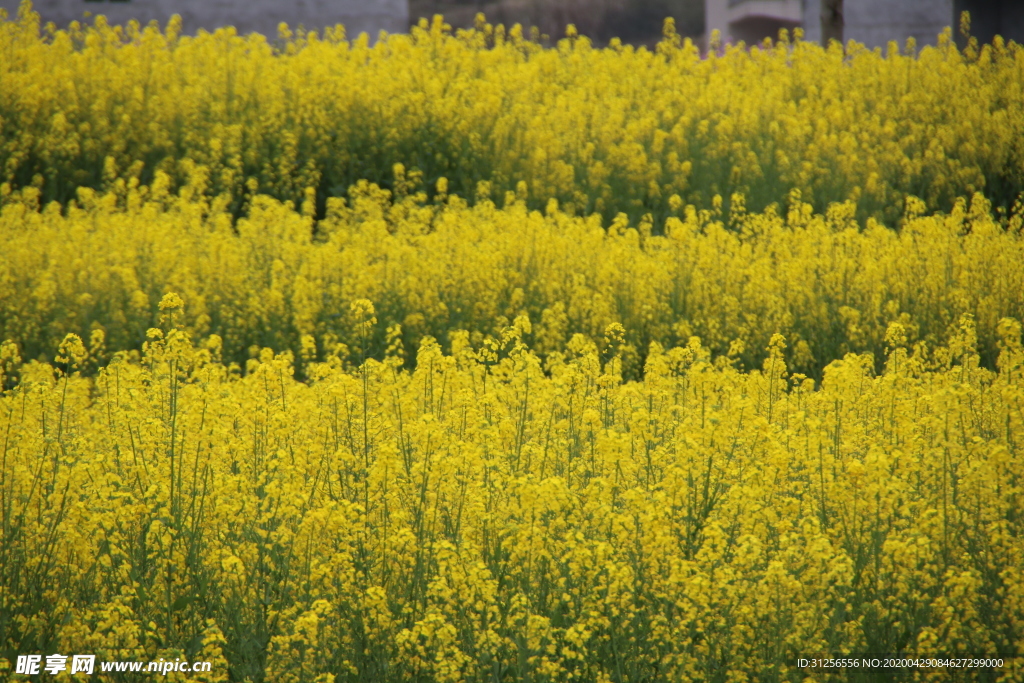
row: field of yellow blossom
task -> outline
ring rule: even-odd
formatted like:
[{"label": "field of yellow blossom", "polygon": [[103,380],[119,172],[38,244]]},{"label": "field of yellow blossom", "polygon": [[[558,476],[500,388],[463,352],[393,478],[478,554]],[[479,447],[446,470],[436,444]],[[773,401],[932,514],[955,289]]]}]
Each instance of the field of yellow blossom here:
[{"label": "field of yellow blossom", "polygon": [[[223,202],[207,202],[192,184],[171,195],[164,175],[148,188],[120,184],[102,195],[83,188],[72,205],[39,207],[32,188],[0,209],[0,339],[16,340],[22,357],[50,361],[66,333],[99,340],[86,369],[90,374],[115,351],[140,349],[148,329],[158,325],[157,303],[165,292],[179,292],[188,302],[180,323],[194,343],[219,334],[223,361],[242,367],[263,348],[354,362],[364,355],[382,360],[391,334],[412,350],[429,334],[450,353],[456,336],[465,331],[473,348],[499,336],[521,314],[533,323],[523,340],[545,360],[564,353],[576,333],[597,342],[611,323],[623,325],[622,371],[627,379],[639,379],[651,343],[684,347],[694,335],[716,356],[732,357],[744,369],[759,368],[773,333],[787,336],[786,360],[794,370],[820,380],[826,364],[851,352],[875,354],[875,370],[881,370],[889,324],[903,325],[910,349],[921,344],[923,353],[947,344],[964,314],[974,317],[983,366],[992,368],[999,352],[997,326],[1004,316],[1024,321],[1024,238],[1019,214],[1002,225],[982,195],[958,203],[949,214],[925,214],[922,202],[911,198],[899,232],[874,221],[857,224],[852,203],[834,205],[822,216],[794,195],[785,211],[723,216],[682,206],[657,235],[648,221],[631,226],[622,215],[604,228],[599,216],[571,216],[551,202],[545,213],[530,211],[525,200],[510,194],[501,209],[485,199],[471,207],[454,195],[433,203],[419,193],[392,200],[384,189],[363,182],[351,191],[348,203],[334,199],[322,221],[265,196],[257,197],[247,215],[234,223]],[[348,310],[359,298],[374,302],[378,323],[361,338]]]},{"label": "field of yellow blossom", "polygon": [[597,50],[573,29],[551,50],[530,39],[530,32],[478,22],[479,30],[449,33],[440,18],[370,46],[365,36],[345,41],[343,28],[291,36],[272,44],[259,35],[237,36],[230,30],[180,37],[175,26],[73,27],[51,32],[26,8],[18,20],[0,25],[0,183],[41,189],[42,202],[73,200],[80,186],[102,189],[118,178],[151,186],[158,170],[167,173],[174,191],[201,167],[209,197],[225,197],[234,216],[243,215],[257,193],[301,205],[310,197],[322,217],[329,197],[342,195],[361,179],[395,190],[394,162],[420,171],[431,194],[442,176],[452,193],[473,200],[481,180],[488,183],[484,193],[496,202],[525,181],[530,208],[542,210],[550,197],[580,215],[601,214],[608,223],[621,211],[634,222],[650,212],[657,227],[671,211],[672,197],[710,211],[718,194],[728,210],[733,193],[744,194],[747,208],[759,212],[772,203],[784,204],[793,188],[820,213],[833,202],[854,201],[858,219],[877,217],[892,225],[902,216],[904,195],[920,196],[930,210],[950,211],[958,198],[983,190],[994,206],[1010,211],[1024,185],[1024,51],[1014,44],[973,45],[960,52],[947,32],[934,48],[891,44],[885,54],[852,44],[846,50],[793,40],[750,51],[735,46],[705,58],[668,23],[664,39],[654,51],[617,44]]},{"label": "field of yellow blossom", "polygon": [[[911,656],[1003,655],[1005,669],[975,671],[968,680],[1021,681],[1024,671],[1013,666],[1024,628],[1024,541],[1021,532],[1024,423],[1024,360],[1018,323],[1002,321],[996,372],[979,367],[974,323],[965,316],[952,340],[933,356],[907,349],[905,328],[889,325],[885,369],[875,376],[871,358],[852,353],[828,366],[822,385],[786,369],[783,337],[773,336],[762,369],[744,373],[713,359],[697,338],[671,350],[652,343],[641,382],[622,381],[622,327],[612,324],[598,345],[579,336],[547,366],[521,342],[532,325],[522,316],[498,339],[474,351],[463,333],[446,356],[429,337],[418,347],[415,371],[403,370],[403,346],[394,339],[384,359],[348,366],[264,350],[240,372],[219,362],[221,339],[194,347],[176,323],[183,301],[173,293],[162,301],[164,327],[150,330],[141,358],[118,353],[89,380],[75,370],[89,362],[90,352],[76,336],[63,343],[55,364],[26,363],[17,387],[0,398],[3,640],[7,653],[85,651],[106,659],[197,658],[214,662],[212,675],[177,680],[356,681],[804,681],[797,658],[818,653],[900,653]],[[363,299],[348,311],[364,340],[375,323],[373,305]],[[2,349],[7,368],[19,362],[10,343]],[[881,680],[866,670],[836,680]],[[309,381],[293,379],[300,361]],[[926,680],[950,680],[940,668]]]},{"label": "field of yellow blossom", "polygon": [[[210,661],[211,671],[162,675],[167,681],[279,683],[583,683],[1024,680],[1024,211],[1024,49],[1014,44],[893,46],[887,53],[790,41],[702,56],[668,26],[657,50],[592,46],[573,31],[549,50],[514,29],[485,25],[453,35],[438,21],[370,45],[335,30],[268,41],[226,32],[179,38],[175,26],[42,28],[28,7],[0,24],[0,681],[31,680],[15,672],[19,656],[92,653],[101,661]],[[800,658],[983,658],[976,667],[802,669]],[[64,673],[39,680],[140,681],[140,673]]]}]

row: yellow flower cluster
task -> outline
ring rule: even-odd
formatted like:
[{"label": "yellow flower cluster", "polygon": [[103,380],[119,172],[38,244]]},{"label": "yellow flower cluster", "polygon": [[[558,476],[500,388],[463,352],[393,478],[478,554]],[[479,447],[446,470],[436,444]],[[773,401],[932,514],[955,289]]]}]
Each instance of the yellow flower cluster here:
[{"label": "yellow flower cluster", "polygon": [[[241,376],[216,360],[216,344],[195,348],[174,324],[183,302],[171,295],[164,300],[165,325],[152,330],[137,362],[119,353],[91,379],[69,369],[70,358],[86,359],[82,340],[69,338],[56,367],[32,361],[19,367],[20,384],[0,397],[0,641],[9,652],[87,650],[109,660],[204,656],[215,663],[209,680],[336,681],[639,681],[793,680],[797,658],[814,653],[887,652],[935,656],[1018,651],[1024,629],[1024,463],[1018,454],[1024,435],[1024,360],[1018,323],[1002,320],[997,372],[979,367],[974,322],[965,315],[937,364],[905,347],[906,328],[890,325],[885,371],[875,377],[870,358],[852,353],[828,366],[821,389],[785,366],[782,335],[772,337],[762,369],[743,374],[728,363],[713,363],[698,338],[668,350],[652,343],[643,382],[623,382],[621,353],[605,354],[582,338],[545,370],[522,340],[530,325],[520,318],[487,350],[475,351],[462,340],[448,356],[429,338],[419,348],[415,371],[404,370],[397,356],[345,369],[334,363],[310,364],[307,384],[294,380],[294,357],[264,349]],[[352,307],[366,322],[377,312],[364,300]],[[1024,671],[1007,667],[999,680],[1024,681]],[[613,324],[605,335],[613,347],[622,330]]]},{"label": "yellow flower cluster", "polygon": [[[715,215],[684,208],[665,222],[665,235],[653,235],[649,221],[631,228],[622,215],[604,229],[598,217],[576,218],[552,207],[546,214],[529,210],[522,198],[511,194],[502,209],[485,200],[472,207],[455,197],[431,204],[419,193],[392,201],[385,190],[363,183],[354,190],[349,204],[336,199],[321,222],[265,196],[255,198],[248,216],[233,223],[224,205],[196,198],[188,187],[170,196],[164,175],[149,187],[117,186],[102,197],[86,189],[66,210],[11,200],[0,212],[0,338],[18,343],[22,358],[52,359],[67,332],[77,334],[93,352],[82,368],[91,372],[115,350],[141,349],[148,330],[168,314],[157,306],[165,291],[181,292],[190,304],[177,318],[196,343],[217,333],[224,362],[242,366],[262,348],[287,349],[304,362],[402,355],[429,334],[449,352],[462,331],[479,351],[522,314],[532,323],[524,338],[544,359],[569,352],[576,333],[607,351],[621,347],[626,378],[639,377],[651,341],[670,348],[698,335],[714,355],[734,358],[747,368],[759,367],[772,334],[783,333],[789,342],[784,354],[793,369],[819,379],[824,365],[850,352],[873,352],[880,370],[890,323],[901,323],[909,346],[937,347],[947,342],[964,313],[976,318],[983,365],[992,368],[998,351],[996,328],[1001,317],[1024,319],[1024,238],[1016,222],[1004,230],[981,197],[958,203],[950,214],[921,215],[921,202],[911,202],[901,231],[854,222],[852,204],[835,205],[822,217],[794,196],[785,213]],[[615,339],[605,340],[605,328],[615,322],[623,327]],[[353,303],[372,301],[374,316]]]},{"label": "yellow flower cluster", "polygon": [[0,181],[14,189],[39,186],[44,200],[67,202],[81,185],[101,190],[117,178],[150,184],[159,169],[169,174],[174,189],[201,172],[208,196],[227,196],[233,215],[242,215],[257,191],[300,206],[311,197],[321,216],[328,197],[341,195],[362,178],[394,190],[402,182],[391,173],[395,162],[420,170],[432,193],[436,179],[446,178],[451,192],[472,200],[481,181],[494,201],[525,180],[532,208],[542,208],[550,197],[583,216],[598,211],[608,220],[623,211],[635,221],[650,212],[657,226],[670,214],[673,194],[702,210],[742,193],[752,211],[784,202],[794,188],[820,212],[832,202],[855,201],[861,221],[869,216],[895,222],[907,194],[922,198],[930,210],[951,210],[956,198],[982,191],[997,206],[1009,210],[1024,187],[1024,52],[1012,42],[959,51],[946,33],[936,47],[892,46],[884,53],[854,45],[826,48],[796,40],[704,57],[667,24],[665,38],[654,51],[613,43],[601,50],[571,31],[551,50],[523,35],[522,29],[487,25],[453,35],[440,18],[370,46],[365,36],[346,40],[343,28],[282,38],[273,45],[259,35],[240,37],[231,28],[192,37],[178,36],[178,25],[110,27],[103,21],[58,31],[43,28],[27,3],[17,19],[0,22]]},{"label": "yellow flower cluster", "polygon": [[[267,41],[226,31],[179,38],[176,26],[42,28],[27,2],[14,22],[0,17],[0,643],[3,653],[93,652],[102,660],[208,659],[214,670],[191,680],[302,683],[513,681],[793,681],[799,656],[876,652],[932,656],[1024,653],[1024,357],[1019,320],[1024,319],[1024,50],[1011,43],[957,50],[946,33],[935,48],[878,51],[782,41],[703,57],[668,24],[656,51],[621,46],[598,50],[572,30],[552,50],[499,25],[452,33],[439,18],[399,37],[346,40],[342,28]],[[997,678],[1024,682],[1016,659]]]}]

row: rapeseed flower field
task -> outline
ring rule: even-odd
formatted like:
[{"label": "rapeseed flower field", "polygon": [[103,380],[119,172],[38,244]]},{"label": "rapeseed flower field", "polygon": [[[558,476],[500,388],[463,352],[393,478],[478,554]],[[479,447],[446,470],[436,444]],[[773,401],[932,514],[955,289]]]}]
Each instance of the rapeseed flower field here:
[{"label": "rapeseed flower field", "polygon": [[601,214],[607,223],[622,211],[635,223],[650,212],[657,227],[672,212],[673,196],[700,209],[713,209],[718,195],[727,211],[734,193],[743,194],[748,210],[759,212],[772,203],[785,205],[793,188],[820,213],[834,202],[854,201],[859,221],[874,216],[892,225],[903,216],[905,195],[919,196],[930,210],[951,211],[957,199],[983,190],[995,206],[1009,211],[1024,187],[1024,79],[1019,46],[1000,43],[959,51],[947,32],[933,48],[891,44],[885,53],[856,46],[826,48],[794,39],[750,51],[735,46],[705,58],[669,24],[656,51],[616,44],[597,50],[573,29],[550,50],[531,40],[528,31],[478,23],[480,30],[451,33],[440,18],[371,46],[364,36],[346,41],[343,28],[294,35],[286,29],[274,46],[259,35],[237,36],[229,29],[197,36],[178,36],[177,26],[74,26],[62,32],[41,27],[27,7],[18,20],[0,23],[0,183],[40,189],[42,202],[74,200],[79,187],[103,188],[116,178],[151,186],[159,169],[167,173],[174,190],[187,183],[197,166],[206,175],[205,194],[227,198],[234,216],[242,215],[257,193],[301,206],[311,197],[321,217],[329,199],[363,179],[395,191],[403,182],[393,174],[393,163],[420,170],[431,198],[442,176],[453,194],[472,200],[480,189],[496,203],[523,181],[530,208],[543,210],[551,198],[580,215]]},{"label": "rapeseed flower field", "polygon": [[[225,31],[182,38],[170,27],[41,27],[27,4],[16,20],[0,21],[0,680],[28,680],[15,670],[21,656],[89,652],[102,661],[208,661],[209,671],[164,673],[168,681],[301,683],[735,681],[1024,680],[1024,345],[1024,251],[1020,194],[1024,187],[1024,50],[1015,44],[891,48],[886,53],[790,40],[702,56],[668,26],[658,49],[594,48],[574,31],[548,49],[520,29],[486,25],[453,36],[440,19],[369,46],[365,38],[283,32],[278,44]],[[864,655],[1000,659],[998,667],[808,670],[801,658]],[[40,679],[138,681],[139,673],[61,673]]]}]

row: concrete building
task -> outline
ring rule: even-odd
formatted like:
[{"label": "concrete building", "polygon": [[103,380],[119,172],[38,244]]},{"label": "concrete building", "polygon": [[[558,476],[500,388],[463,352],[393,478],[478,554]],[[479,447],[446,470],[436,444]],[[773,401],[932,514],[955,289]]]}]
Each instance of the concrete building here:
[{"label": "concrete building", "polygon": [[706,36],[710,36],[713,30],[719,30],[723,42],[737,42],[742,41],[749,45],[760,42],[766,36],[777,37],[781,28],[793,29],[803,24],[803,0],[705,0]]},{"label": "concrete building", "polygon": [[961,11],[969,11],[972,18],[972,34],[983,42],[990,42],[996,34],[1024,43],[1024,0],[705,0],[707,28],[707,35],[718,29],[724,42],[756,43],[767,37],[777,38],[779,28],[803,27],[805,40],[820,42],[834,38],[857,41],[871,48],[884,47],[892,40],[902,45],[908,37],[914,37],[918,45],[935,44],[938,34],[949,25],[957,32]]},{"label": "concrete building", "polygon": [[[946,27],[959,25],[954,19],[953,0],[844,0],[841,5],[843,41],[854,40],[870,47],[885,47],[891,40],[903,45],[908,37],[913,37],[918,45],[935,44],[938,34]],[[806,0],[804,12],[805,37],[809,40],[820,42],[823,36],[823,25],[828,23],[828,5],[822,0]]]},{"label": "concrete building", "polygon": [[[247,0],[34,0],[33,9],[39,13],[43,23],[53,21],[58,27],[65,27],[73,20],[82,20],[85,12],[105,15],[111,24],[123,24],[135,18],[143,25],[155,19],[163,26],[174,13],[181,16],[183,33],[193,34],[201,28],[211,30],[224,26],[235,26],[240,34],[257,32],[272,39],[276,38],[279,24],[284,21],[293,29],[302,24],[307,29],[321,30],[326,26],[344,24],[348,38],[354,38],[361,32],[367,32],[374,40],[382,29],[390,33],[408,32],[409,26],[408,0]],[[0,0],[0,8],[6,9],[10,17],[15,17],[21,0]]]}]

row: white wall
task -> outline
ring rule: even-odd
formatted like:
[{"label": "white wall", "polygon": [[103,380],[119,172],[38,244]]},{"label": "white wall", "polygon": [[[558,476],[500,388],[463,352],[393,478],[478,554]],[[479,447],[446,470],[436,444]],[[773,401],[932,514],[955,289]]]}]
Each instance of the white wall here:
[{"label": "white wall", "polygon": [[885,48],[890,40],[895,40],[902,48],[908,36],[913,36],[918,45],[935,44],[939,33],[947,26],[953,25],[953,0],[844,0],[844,42],[852,39],[868,46]]},{"label": "white wall", "polygon": [[[886,47],[889,41],[894,40],[902,47],[908,36],[913,36],[918,45],[935,44],[937,36],[947,25],[957,29],[954,20],[954,0],[843,0],[844,26],[844,42],[852,39],[871,47]],[[744,14],[751,14],[791,19],[795,3],[776,0],[750,0],[732,3],[728,0],[705,0],[707,35],[714,29],[720,30],[724,40],[728,40],[729,24]],[[821,42],[821,0],[800,0],[797,11],[802,17],[805,40]],[[1024,0],[1014,0],[1023,4]]]},{"label": "white wall", "polygon": [[[706,37],[710,38],[712,30],[720,30],[722,42],[734,42],[738,37],[731,34],[731,25],[742,23],[746,20],[760,18],[778,19],[786,22],[799,23],[803,16],[803,0],[705,0]],[[773,31],[770,37],[777,38],[777,33]]]},{"label": "white wall", "polygon": [[822,37],[821,12],[821,0],[803,0],[803,18],[804,40],[814,42],[820,42]]},{"label": "white wall", "polygon": [[[348,38],[354,38],[361,32],[367,32],[373,40],[382,29],[394,34],[407,32],[409,27],[408,0],[131,0],[127,2],[88,2],[84,0],[36,0],[33,5],[43,22],[52,21],[63,28],[72,20],[82,20],[84,11],[105,15],[112,24],[121,24],[136,18],[144,25],[154,18],[163,26],[174,13],[182,16],[184,33],[194,34],[199,28],[210,30],[233,24],[241,34],[258,32],[272,39],[277,37],[277,26],[284,21],[293,29],[302,23],[307,29],[321,30],[324,26],[344,24]],[[0,6],[13,18],[18,11],[19,0],[0,0]]]},{"label": "white wall", "polygon": [[720,32],[722,41],[726,41],[728,32],[728,0],[705,0],[705,15],[706,29],[705,34],[706,40],[710,40],[712,32],[716,30]]}]

